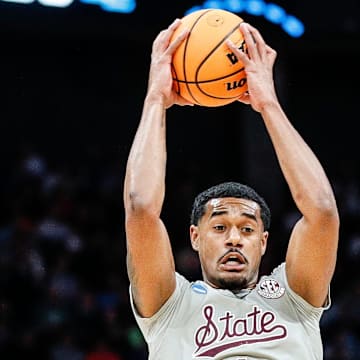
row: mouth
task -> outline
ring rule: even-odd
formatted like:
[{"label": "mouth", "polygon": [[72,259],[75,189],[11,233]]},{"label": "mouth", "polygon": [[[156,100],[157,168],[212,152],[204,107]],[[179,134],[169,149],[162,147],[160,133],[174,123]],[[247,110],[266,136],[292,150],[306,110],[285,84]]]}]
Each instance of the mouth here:
[{"label": "mouth", "polygon": [[221,270],[226,271],[234,272],[241,271],[245,266],[247,262],[245,258],[241,253],[237,252],[229,252],[220,259],[220,266],[219,266]]}]

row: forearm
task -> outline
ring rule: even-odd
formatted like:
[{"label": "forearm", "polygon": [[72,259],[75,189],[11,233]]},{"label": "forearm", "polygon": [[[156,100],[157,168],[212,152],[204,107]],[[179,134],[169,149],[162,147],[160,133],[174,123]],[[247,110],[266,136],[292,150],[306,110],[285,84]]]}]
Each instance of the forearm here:
[{"label": "forearm", "polygon": [[144,103],[143,111],[141,119],[129,156],[127,166],[125,179],[124,196],[125,206],[132,209],[139,207],[144,208],[160,215],[161,210],[164,198],[165,188],[166,158],[166,132],[165,109],[162,103],[151,100],[148,96]]},{"label": "forearm", "polygon": [[325,208],[334,209],[335,205],[335,201],[333,193],[327,177],[323,168],[313,152],[290,122],[278,102],[274,102],[265,106],[261,112],[264,122],[274,147],[281,169],[288,184],[294,200],[297,206],[303,215],[312,214],[311,210]]}]

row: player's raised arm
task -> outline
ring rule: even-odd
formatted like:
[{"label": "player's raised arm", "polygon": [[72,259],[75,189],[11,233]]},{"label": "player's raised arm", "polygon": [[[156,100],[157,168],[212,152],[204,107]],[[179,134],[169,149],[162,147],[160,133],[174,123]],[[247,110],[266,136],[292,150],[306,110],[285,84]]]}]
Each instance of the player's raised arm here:
[{"label": "player's raised arm", "polygon": [[142,116],[130,152],[127,165],[124,188],[124,200],[126,221],[127,253],[127,265],[133,298],[139,314],[145,317],[153,315],[170,296],[175,288],[175,275],[174,262],[170,243],[167,232],[160,218],[165,191],[166,151],[166,122],[165,116],[166,108],[175,103],[186,104],[173,93],[170,65],[173,52],[186,35],[182,35],[169,47],[169,39],[179,24],[178,20],[158,35],[153,44],[148,89],[143,108]]},{"label": "player's raised arm", "polygon": [[286,270],[289,284],[293,290],[314,306],[320,306],[324,304],[335,266],[338,242],[339,218],[336,202],[330,183],[320,162],[301,136],[292,125],[283,111],[276,97],[273,81],[273,66],[276,56],[276,52],[266,44],[258,30],[248,24],[242,24],[240,28],[244,35],[248,50],[248,55],[239,51],[231,43],[227,44],[236,54],[245,65],[248,84],[249,94],[239,99],[250,104],[256,111],[260,112],[276,153],[281,169],[290,189],[293,198],[302,216],[293,229],[288,248],[286,259]]}]

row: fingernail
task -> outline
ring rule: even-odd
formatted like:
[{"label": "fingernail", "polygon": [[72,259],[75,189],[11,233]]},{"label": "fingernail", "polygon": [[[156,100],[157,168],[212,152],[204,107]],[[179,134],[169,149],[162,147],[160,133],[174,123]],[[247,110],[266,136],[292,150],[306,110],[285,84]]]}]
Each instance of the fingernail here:
[{"label": "fingernail", "polygon": [[239,25],[244,28],[246,29],[244,30],[248,30],[248,24],[245,22],[243,22]]},{"label": "fingernail", "polygon": [[183,36],[187,35],[190,31],[189,29],[185,29],[181,32],[181,36]]}]

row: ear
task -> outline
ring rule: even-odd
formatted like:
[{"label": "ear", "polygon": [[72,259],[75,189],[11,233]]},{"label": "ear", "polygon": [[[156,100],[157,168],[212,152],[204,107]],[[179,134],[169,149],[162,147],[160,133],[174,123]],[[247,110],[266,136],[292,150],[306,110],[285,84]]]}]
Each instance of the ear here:
[{"label": "ear", "polygon": [[190,236],[192,247],[195,251],[198,251],[199,249],[199,240],[200,242],[199,230],[198,226],[192,225],[190,227]]},{"label": "ear", "polygon": [[267,241],[269,234],[269,232],[268,231],[264,231],[262,235],[261,243],[261,247],[262,249],[261,254],[264,255],[266,251],[267,245]]}]

